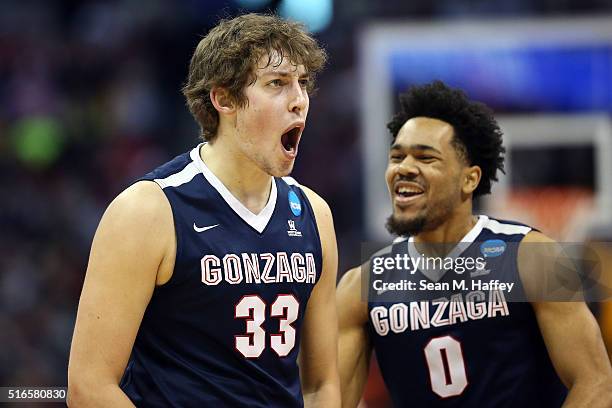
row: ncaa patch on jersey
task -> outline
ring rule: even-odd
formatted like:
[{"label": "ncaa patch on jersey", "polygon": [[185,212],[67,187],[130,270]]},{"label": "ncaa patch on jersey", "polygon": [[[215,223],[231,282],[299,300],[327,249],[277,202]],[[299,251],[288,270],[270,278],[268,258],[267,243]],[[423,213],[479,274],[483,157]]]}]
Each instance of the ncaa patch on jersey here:
[{"label": "ncaa patch on jersey", "polygon": [[484,257],[489,258],[500,256],[504,252],[506,248],[506,244],[504,241],[497,239],[488,240],[481,244],[480,249],[481,252]]},{"label": "ncaa patch on jersey", "polygon": [[288,196],[289,206],[292,212],[296,217],[301,215],[302,209],[300,201],[297,195],[294,191],[289,191]]}]

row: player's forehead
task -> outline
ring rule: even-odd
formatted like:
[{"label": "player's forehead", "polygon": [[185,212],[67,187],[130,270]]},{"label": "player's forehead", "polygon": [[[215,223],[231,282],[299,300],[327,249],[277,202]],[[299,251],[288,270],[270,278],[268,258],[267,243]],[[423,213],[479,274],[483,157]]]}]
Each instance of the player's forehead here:
[{"label": "player's forehead", "polygon": [[439,151],[444,152],[447,148],[451,148],[451,143],[454,132],[453,127],[448,123],[438,119],[426,117],[415,117],[406,121],[399,131],[392,148],[410,149],[417,147],[422,150],[428,146]]},{"label": "player's forehead", "polygon": [[281,74],[291,76],[302,77],[309,74],[303,64],[299,64],[294,62],[284,53],[274,50],[271,51],[263,53],[258,59],[255,72],[258,77]]}]

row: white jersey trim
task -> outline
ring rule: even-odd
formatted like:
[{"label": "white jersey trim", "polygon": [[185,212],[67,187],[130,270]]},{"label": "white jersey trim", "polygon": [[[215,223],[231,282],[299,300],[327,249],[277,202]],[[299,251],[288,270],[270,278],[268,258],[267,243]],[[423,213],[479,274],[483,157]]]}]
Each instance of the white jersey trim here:
[{"label": "white jersey trim", "polygon": [[[464,252],[474,241],[480,234],[485,226],[491,220],[485,215],[480,215],[478,221],[472,228],[455,246],[446,256],[448,258],[456,258]],[[437,270],[430,269],[424,270],[419,269],[421,273],[432,281],[437,282],[446,274],[447,270],[443,269]],[[407,245],[409,254],[411,258],[418,258],[422,256],[418,251],[414,243],[414,237],[409,237]]]},{"label": "white jersey trim", "polygon": [[301,187],[300,183],[292,177],[288,176],[284,176],[286,177],[282,177],[282,180],[286,182],[289,185],[294,185],[300,187]]},{"label": "white jersey trim", "polygon": [[199,173],[199,171],[195,163],[191,162],[180,171],[162,179],[154,179],[153,181],[155,182],[163,189],[167,187],[177,187],[183,184],[190,182],[193,178],[193,177]]},{"label": "white jersey trim", "polygon": [[271,218],[274,211],[277,199],[277,190],[276,183],[271,176],[271,191],[268,201],[266,205],[259,214],[255,214],[243,205],[226,187],[217,177],[205,164],[202,160],[199,154],[201,143],[190,152],[190,156],[197,169],[203,174],[206,179],[221,196],[234,212],[248,224],[253,228],[260,233],[265,229]]},{"label": "white jersey trim", "polygon": [[484,228],[489,230],[496,234],[513,235],[525,235],[531,231],[532,227],[510,224],[502,223],[496,220],[490,219]]}]

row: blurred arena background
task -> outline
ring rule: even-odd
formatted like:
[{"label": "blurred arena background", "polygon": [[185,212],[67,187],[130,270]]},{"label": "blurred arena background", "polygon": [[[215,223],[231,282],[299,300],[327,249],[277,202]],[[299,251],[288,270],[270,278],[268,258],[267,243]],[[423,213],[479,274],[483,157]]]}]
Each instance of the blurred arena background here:
[{"label": "blurred arena background", "polygon": [[[385,125],[395,107],[397,93],[411,85],[441,79],[495,108],[506,135],[508,170],[491,197],[478,203],[479,210],[532,224],[562,242],[612,241],[612,0],[411,0],[305,0],[57,1],[0,1],[0,283],[0,386],[64,386],[70,341],[91,240],[105,206],[132,180],[197,143],[197,127],[187,111],[180,90],[192,52],[200,38],[220,17],[234,16],[242,11],[273,11],[305,22],[328,49],[331,61],[319,80],[294,177],[319,192],[331,205],[335,217],[340,255],[340,274],[359,263],[361,241],[388,239],[383,227],[389,208],[383,174],[389,137]],[[605,303],[595,307],[608,343],[612,345],[612,314]],[[387,406],[378,379],[371,380],[367,398],[370,408]],[[599,255],[611,262],[610,244]]]}]

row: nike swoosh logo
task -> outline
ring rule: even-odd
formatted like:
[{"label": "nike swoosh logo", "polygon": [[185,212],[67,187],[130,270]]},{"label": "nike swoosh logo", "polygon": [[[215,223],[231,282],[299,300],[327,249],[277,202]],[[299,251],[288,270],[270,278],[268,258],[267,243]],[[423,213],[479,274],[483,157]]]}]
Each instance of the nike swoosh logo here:
[{"label": "nike swoosh logo", "polygon": [[211,229],[216,227],[220,225],[221,224],[210,225],[212,226],[198,227],[196,225],[194,221],[193,227],[196,232],[203,232]]}]

